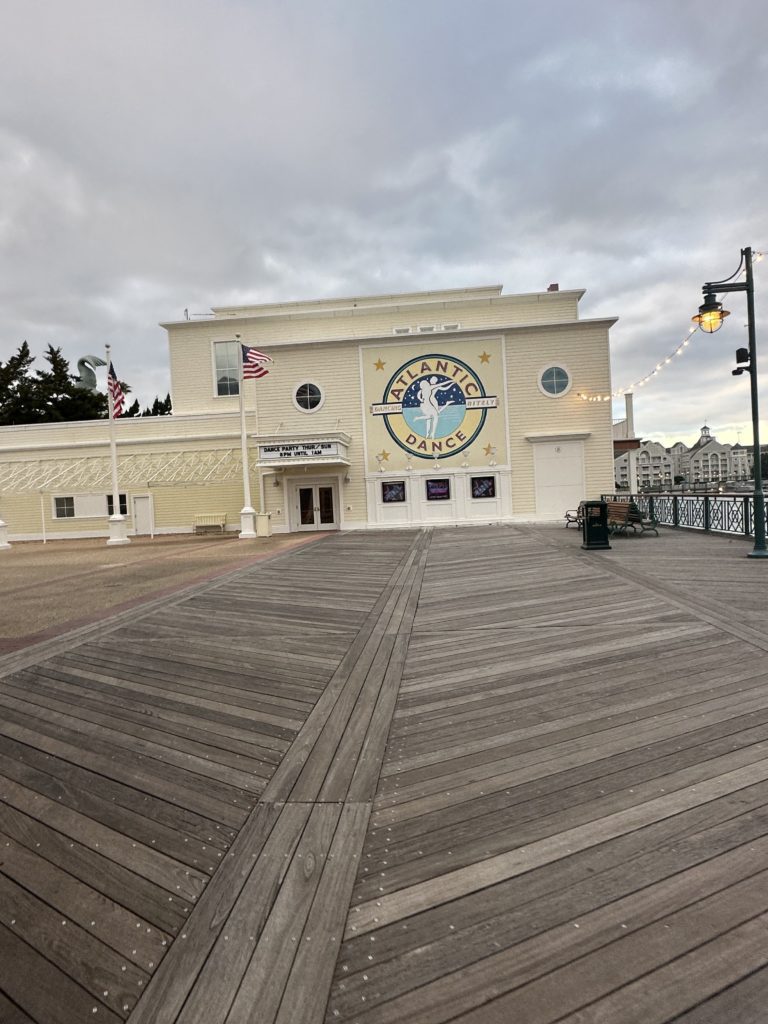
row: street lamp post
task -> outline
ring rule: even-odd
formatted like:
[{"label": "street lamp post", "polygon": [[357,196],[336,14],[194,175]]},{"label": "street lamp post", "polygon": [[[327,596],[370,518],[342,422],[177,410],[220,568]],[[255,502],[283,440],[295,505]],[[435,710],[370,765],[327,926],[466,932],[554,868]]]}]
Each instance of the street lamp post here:
[{"label": "street lamp post", "polygon": [[[706,333],[713,333],[721,328],[723,320],[729,313],[717,299],[717,293],[734,292],[746,292],[748,323],[748,349],[739,348],[736,354],[737,368],[731,372],[735,375],[740,375],[746,370],[750,375],[750,391],[753,434],[754,486],[753,515],[754,549],[747,557],[768,558],[766,545],[765,504],[763,489],[759,432],[759,416],[755,329],[753,267],[752,249],[747,247],[741,250],[741,261],[736,271],[728,278],[721,281],[708,282],[703,285],[704,302],[699,308],[699,313],[691,319]],[[743,271],[745,276],[743,281],[737,279]]]}]

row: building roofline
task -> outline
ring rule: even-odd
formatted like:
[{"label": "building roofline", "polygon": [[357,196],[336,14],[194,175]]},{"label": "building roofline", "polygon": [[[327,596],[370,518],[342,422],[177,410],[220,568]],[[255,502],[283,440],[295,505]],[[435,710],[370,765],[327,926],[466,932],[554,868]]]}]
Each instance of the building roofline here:
[{"label": "building roofline", "polygon": [[[108,427],[109,421],[106,417],[84,420],[79,420],[48,422],[25,424],[12,424],[0,425],[0,449],[2,449],[3,434],[18,433],[34,435],[51,429],[78,428],[94,431]],[[239,412],[226,410],[211,412],[172,414],[160,417],[155,416],[121,417],[116,421],[118,432],[124,429],[133,430],[137,424],[156,424],[160,421],[178,423],[185,421],[190,424],[197,420],[218,417],[239,418]],[[180,441],[185,439],[184,435],[179,435]]]},{"label": "building roofline", "polygon": [[502,296],[503,284],[494,284],[461,288],[420,290],[413,292],[377,293],[366,295],[357,295],[257,303],[247,303],[210,307],[214,313],[263,308],[302,308],[310,306],[334,306],[344,308],[354,308],[355,302],[375,300],[394,300],[408,298],[432,298],[438,296],[448,296],[455,297],[468,294],[495,292],[497,296]]},{"label": "building roofline", "polygon": [[[418,339],[425,343],[431,339],[442,338],[481,337],[499,333],[511,333],[519,331],[533,331],[569,329],[602,326],[611,327],[618,321],[619,316],[600,318],[549,322],[505,323],[494,325],[480,325],[451,331],[443,330],[420,334],[394,335],[390,332],[343,336],[278,339],[250,339],[267,349],[306,345],[347,344],[394,342],[401,343]],[[211,320],[203,322],[209,326],[213,324],[223,325],[229,322],[224,320]],[[164,327],[178,326],[174,324],[165,324]]]},{"label": "building roofline", "polygon": [[[401,312],[432,307],[441,308],[455,308],[463,303],[505,305],[535,299],[540,302],[549,302],[559,298],[576,298],[577,302],[584,296],[586,289],[560,290],[556,292],[544,292],[500,294],[501,286],[490,286],[486,288],[461,289],[427,292],[403,293],[390,295],[358,296],[357,301],[366,302],[371,299],[384,300],[374,304],[356,305],[354,298],[335,300],[320,300],[316,303],[302,301],[297,302],[221,307],[212,307],[211,315],[202,315],[189,320],[163,321],[158,325],[166,329],[171,327],[203,325],[235,319],[239,322],[320,318],[336,318],[343,315],[358,316],[380,313],[384,311]],[[389,301],[409,297],[423,297],[423,301],[398,303]],[[500,293],[493,295],[487,293],[498,288]]]}]

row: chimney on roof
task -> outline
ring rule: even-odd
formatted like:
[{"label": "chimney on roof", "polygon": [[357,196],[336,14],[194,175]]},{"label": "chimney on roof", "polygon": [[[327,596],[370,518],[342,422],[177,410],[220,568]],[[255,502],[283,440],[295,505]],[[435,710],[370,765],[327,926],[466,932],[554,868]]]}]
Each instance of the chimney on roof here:
[{"label": "chimney on roof", "polygon": [[550,292],[555,292],[559,291],[559,283],[552,283],[548,286],[547,291]]}]

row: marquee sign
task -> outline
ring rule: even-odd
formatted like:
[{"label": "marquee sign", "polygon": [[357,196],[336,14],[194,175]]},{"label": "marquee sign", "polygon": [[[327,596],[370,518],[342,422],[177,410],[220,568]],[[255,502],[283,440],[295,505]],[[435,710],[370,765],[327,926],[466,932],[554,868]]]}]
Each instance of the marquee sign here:
[{"label": "marquee sign", "polygon": [[386,387],[382,402],[371,405],[371,414],[383,417],[388,432],[397,445],[416,458],[433,459],[457,454],[469,446],[482,430],[488,410],[498,406],[497,397],[487,395],[482,382],[475,372],[461,360],[441,354],[422,355],[404,364],[396,370]]},{"label": "marquee sign", "polygon": [[337,442],[325,441],[312,441],[308,442],[259,445],[259,456],[261,461],[287,460],[337,456],[339,455],[339,446]]}]

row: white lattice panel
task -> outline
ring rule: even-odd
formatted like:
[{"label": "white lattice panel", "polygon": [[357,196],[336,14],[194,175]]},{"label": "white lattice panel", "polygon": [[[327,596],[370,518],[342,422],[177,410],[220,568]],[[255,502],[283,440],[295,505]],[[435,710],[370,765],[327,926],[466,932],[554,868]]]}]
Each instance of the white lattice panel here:
[{"label": "white lattice panel", "polygon": [[[163,485],[187,483],[223,482],[240,477],[242,464],[239,450],[230,448],[205,451],[166,451],[149,454],[118,455],[118,476],[121,489],[133,485]],[[72,491],[109,489],[111,479],[110,458],[99,457],[0,463],[0,491],[6,494],[67,489]]]}]

